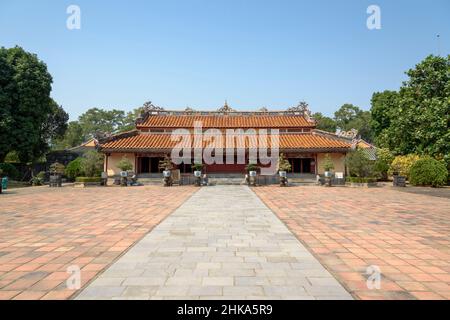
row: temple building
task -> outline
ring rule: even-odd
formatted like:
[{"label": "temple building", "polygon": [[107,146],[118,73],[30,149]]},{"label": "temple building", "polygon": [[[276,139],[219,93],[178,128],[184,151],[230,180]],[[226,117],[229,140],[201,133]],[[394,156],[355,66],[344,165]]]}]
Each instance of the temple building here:
[{"label": "temple building", "polygon": [[[189,108],[184,111],[168,111],[149,103],[145,103],[142,114],[136,121],[136,129],[120,134],[98,137],[98,149],[105,154],[105,170],[109,176],[117,176],[121,170],[116,165],[125,155],[134,165],[133,170],[140,176],[160,175],[161,170],[157,164],[166,156],[171,156],[172,151],[179,143],[173,136],[175,130],[184,130],[185,134],[195,136],[195,127],[200,123],[202,132],[208,132],[213,129],[224,134],[231,129],[237,131],[241,128],[244,132],[266,129],[270,134],[271,130],[277,129],[279,133],[278,152],[284,154],[291,164],[292,168],[291,174],[315,175],[324,173],[324,159],[327,155],[334,162],[334,172],[345,172],[345,155],[362,142],[350,133],[333,134],[316,129],[316,122],[311,118],[311,114],[306,103],[302,103],[285,111],[269,111],[265,108],[253,112],[247,111],[235,111],[226,104],[216,111],[195,111]],[[204,172],[210,174],[243,174],[252,148],[258,147],[259,140],[252,138],[252,134],[247,134],[244,138],[246,144],[239,146],[245,155],[245,163],[227,162],[223,151],[223,161],[204,165]],[[183,163],[175,166],[183,174],[192,174],[191,163]],[[197,147],[204,148],[208,147],[208,141],[201,141],[201,146],[194,144],[195,139],[191,136],[189,147]],[[225,145],[225,138],[220,145],[214,145],[225,150],[234,147],[237,155],[239,145]],[[215,150],[215,156],[222,155]]]}]

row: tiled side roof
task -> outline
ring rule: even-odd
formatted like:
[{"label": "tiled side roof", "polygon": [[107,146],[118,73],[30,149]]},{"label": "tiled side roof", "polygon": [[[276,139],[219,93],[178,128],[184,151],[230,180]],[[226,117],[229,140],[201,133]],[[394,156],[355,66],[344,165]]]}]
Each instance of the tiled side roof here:
[{"label": "tiled side roof", "polygon": [[[137,135],[114,139],[101,145],[101,149],[108,150],[136,151],[154,149],[171,149],[177,145],[181,139],[172,142],[170,134],[139,134]],[[351,143],[341,139],[333,138],[312,133],[301,133],[297,134],[279,134],[279,141],[280,149],[347,149],[351,147]],[[257,147],[257,140],[256,136],[249,136],[245,141],[245,147]],[[226,142],[225,136],[222,144],[217,143],[211,147],[223,148],[231,145]],[[203,147],[210,146],[213,139],[208,141],[203,141]],[[194,138],[191,134],[191,144],[184,147],[190,147],[194,142]],[[268,145],[270,148],[270,138],[268,138]],[[239,144],[236,139],[235,145]]]},{"label": "tiled side roof", "polygon": [[194,122],[199,120],[202,124],[202,127],[207,128],[282,128],[305,127],[314,127],[316,126],[315,122],[306,120],[303,116],[287,115],[204,115],[151,115],[144,122],[137,125],[138,128],[190,128],[194,127]]}]

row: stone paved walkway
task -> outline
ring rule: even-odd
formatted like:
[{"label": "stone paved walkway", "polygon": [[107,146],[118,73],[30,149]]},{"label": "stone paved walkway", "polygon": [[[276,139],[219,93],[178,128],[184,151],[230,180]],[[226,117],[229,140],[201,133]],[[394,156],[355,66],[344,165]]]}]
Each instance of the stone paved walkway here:
[{"label": "stone paved walkway", "polygon": [[352,298],[345,290],[304,247],[285,226],[259,199],[249,188],[242,186],[215,186],[201,189],[96,279],[78,295],[78,299],[262,299],[348,299]]}]

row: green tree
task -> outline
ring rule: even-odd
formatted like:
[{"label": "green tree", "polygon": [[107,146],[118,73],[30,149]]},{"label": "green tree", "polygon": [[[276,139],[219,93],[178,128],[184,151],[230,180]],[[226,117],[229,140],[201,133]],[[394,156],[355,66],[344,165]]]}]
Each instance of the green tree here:
[{"label": "green tree", "polygon": [[400,89],[396,101],[397,107],[392,109],[392,113],[386,117],[380,116],[378,122],[388,122],[389,126],[383,129],[377,138],[383,146],[388,147],[396,154],[403,154],[416,153],[420,155],[429,155],[436,158],[443,159],[450,165],[450,62],[450,56],[444,57],[437,57],[431,55],[407,72],[408,78]]},{"label": "green tree", "polygon": [[133,165],[129,159],[125,156],[123,156],[121,160],[118,162],[116,166],[123,171],[129,171],[133,169]]},{"label": "green tree", "polygon": [[18,47],[7,49],[3,47],[0,50],[0,100],[1,104],[0,137],[0,163],[10,151],[15,151],[21,162],[28,162],[36,160],[48,151],[50,142],[65,130],[66,114],[50,97],[52,78],[48,72],[47,67],[36,55],[29,53]]},{"label": "green tree", "polygon": [[103,169],[103,155],[95,151],[89,151],[84,154],[81,168],[83,173],[88,177],[94,177],[99,176]]},{"label": "green tree", "polygon": [[72,121],[68,123],[66,132],[62,138],[56,140],[53,147],[58,150],[66,149],[78,146],[83,143],[86,139],[84,135],[83,130],[81,126],[78,121]]},{"label": "green tree", "polygon": [[324,116],[322,113],[318,112],[314,113],[312,117],[316,120],[317,124],[317,129],[333,133],[335,133],[337,128],[336,122],[332,118]]},{"label": "green tree", "polygon": [[347,154],[346,162],[350,177],[355,177],[364,178],[373,177],[374,173],[374,164],[369,158],[367,154],[362,149],[358,149]]},{"label": "green tree", "polygon": [[78,121],[81,127],[82,127],[83,133],[86,139],[92,138],[96,131],[111,133],[118,133],[124,125],[125,121],[125,111],[115,109],[111,110],[105,110],[97,108],[91,108],[84,113],[80,116]]},{"label": "green tree", "polygon": [[360,108],[352,104],[343,104],[334,114],[334,119],[338,128],[344,131],[348,131],[352,129],[358,130],[358,134],[364,139],[368,141],[372,141],[371,116],[370,112],[361,110]]},{"label": "green tree", "polygon": [[374,168],[382,180],[387,180],[388,178],[388,174],[392,161],[393,163],[394,157],[392,154],[389,149],[383,148],[378,148],[376,151],[377,158],[374,165]]},{"label": "green tree", "polygon": [[334,114],[334,119],[338,128],[342,130],[349,130],[353,128],[349,128],[348,124],[353,120],[360,116],[362,112],[362,110],[358,107],[352,104],[343,104]]},{"label": "green tree", "polygon": [[11,133],[13,122],[12,112],[13,108],[13,99],[14,83],[13,81],[14,71],[8,60],[7,50],[3,48],[0,48],[0,163],[3,162],[7,154],[11,151],[15,141],[15,137]]},{"label": "green tree", "polygon": [[143,108],[141,107],[139,108],[137,108],[132,111],[128,112],[125,117],[123,123],[121,127],[118,128],[119,132],[129,131],[135,129],[135,122],[141,113]]},{"label": "green tree", "polygon": [[373,94],[371,101],[371,126],[374,137],[374,140],[376,144],[382,147],[389,147],[388,139],[384,133],[386,129],[390,127],[392,120],[393,115],[397,112],[398,106],[398,93],[395,91],[389,91],[387,90],[383,92],[377,92]]},{"label": "green tree", "polygon": [[71,179],[75,179],[75,178],[83,175],[83,158],[79,157],[72,161],[66,166],[65,171],[66,176]]}]

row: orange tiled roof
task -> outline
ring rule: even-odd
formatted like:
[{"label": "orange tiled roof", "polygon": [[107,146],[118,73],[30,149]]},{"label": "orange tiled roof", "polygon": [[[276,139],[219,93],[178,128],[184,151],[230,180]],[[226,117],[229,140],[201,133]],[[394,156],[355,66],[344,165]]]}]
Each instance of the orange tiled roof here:
[{"label": "orange tiled roof", "polygon": [[290,115],[150,115],[144,122],[137,125],[138,128],[193,128],[195,121],[201,121],[204,128],[281,128],[304,127],[314,127],[316,126],[315,122],[311,122],[307,120],[302,116]]},{"label": "orange tiled roof", "polygon": [[[172,149],[181,141],[181,137],[176,141],[171,141],[171,134],[136,134],[136,135],[119,138],[101,144],[102,151],[111,150],[136,151],[155,149]],[[279,134],[279,149],[347,149],[351,147],[351,143],[342,139],[334,138],[312,133],[301,133],[297,134]],[[253,147],[257,147],[257,140],[256,136],[248,136],[248,139],[244,139],[246,148]],[[212,147],[223,148],[229,145],[226,141],[224,136],[222,144],[216,143]],[[204,135],[203,147],[210,146],[214,139],[208,140]],[[191,134],[191,144],[184,147],[191,147],[194,142],[194,138]],[[270,148],[270,138],[267,138],[268,145]],[[236,139],[235,145],[239,144]]]},{"label": "orange tiled roof", "polygon": [[357,147],[360,148],[365,149],[374,148],[374,146],[367,142],[361,139],[360,139],[357,144]]}]

